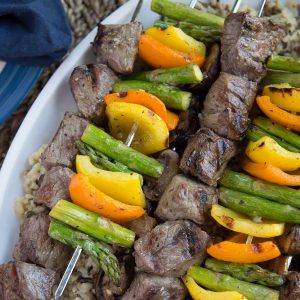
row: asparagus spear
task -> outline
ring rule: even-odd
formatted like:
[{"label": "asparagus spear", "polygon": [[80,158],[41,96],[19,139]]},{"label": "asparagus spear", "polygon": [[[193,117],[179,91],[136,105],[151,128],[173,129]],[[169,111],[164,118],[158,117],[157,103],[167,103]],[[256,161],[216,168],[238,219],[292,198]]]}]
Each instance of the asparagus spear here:
[{"label": "asparagus spear", "polygon": [[290,144],[300,149],[300,136],[296,134],[282,126],[273,122],[269,119],[261,117],[258,117],[253,120],[253,124],[254,124],[263,130],[267,132],[284,140]]},{"label": "asparagus spear", "polygon": [[182,21],[178,22],[176,20],[168,19],[163,21],[161,20],[157,20],[153,23],[155,27],[159,27],[163,29],[167,28],[169,26],[174,26],[178,27],[182,30],[187,34],[197,40],[201,41],[206,44],[210,44],[216,42],[220,40],[221,32],[223,32],[219,29],[215,27],[203,25],[197,25],[190,23]]},{"label": "asparagus spear", "polygon": [[268,59],[267,64],[267,68],[272,69],[285,71],[299,73],[300,71],[300,59],[298,58],[283,56],[277,55],[273,55]]},{"label": "asparagus spear", "polygon": [[279,292],[277,291],[260,285],[239,280],[227,275],[221,273],[217,273],[202,267],[196,266],[191,266],[188,271],[188,275],[192,277],[197,283],[211,290],[219,292],[224,291],[236,291],[240,293],[245,296],[249,300],[279,300]]},{"label": "asparagus spear", "polygon": [[95,166],[105,170],[114,171],[118,172],[131,173],[132,171],[126,166],[121,163],[116,161],[112,161],[105,155],[79,140],[75,142],[75,143],[80,153],[84,155],[88,155],[90,157],[91,161]]},{"label": "asparagus spear", "polygon": [[222,186],[245,193],[261,197],[275,201],[283,204],[287,204],[295,207],[300,208],[300,191],[289,187],[281,186],[261,180],[255,178],[251,176],[241,173],[235,172],[227,168],[224,172],[219,182]]},{"label": "asparagus spear", "polygon": [[166,69],[157,69],[152,71],[148,71],[132,75],[128,79],[132,79],[144,81],[155,82],[166,83],[175,85],[180,84],[192,84],[201,82],[203,79],[203,75],[198,65],[192,64],[189,65]]},{"label": "asparagus spear", "polygon": [[294,87],[300,88],[300,73],[290,73],[278,71],[268,71],[266,76],[264,77],[263,81],[263,85],[279,84],[286,83],[290,84],[293,88]]},{"label": "asparagus spear", "polygon": [[205,267],[213,271],[227,274],[237,279],[249,282],[256,282],[259,284],[269,286],[281,286],[284,282],[283,276],[281,276],[268,270],[264,269],[259,266],[255,264],[242,264],[225,262],[221,261],[211,258],[207,258],[205,262]]},{"label": "asparagus spear", "polygon": [[160,177],[163,171],[163,167],[158,161],[143,154],[127,146],[122,142],[113,138],[108,134],[102,130],[91,124],[88,124],[82,136],[81,140],[92,147],[110,157],[120,162],[138,173],[155,177]]},{"label": "asparagus spear", "polygon": [[49,214],[52,218],[56,219],[89,235],[90,236],[103,241],[107,243],[120,245],[129,248],[133,245],[135,237],[135,233],[134,232],[111,221],[94,213],[84,209],[72,203],[65,200],[60,200],[52,209]]},{"label": "asparagus spear", "polygon": [[130,80],[126,81],[120,81],[116,83],[113,87],[113,92],[125,92],[129,90],[144,90],[156,96],[165,103],[166,107],[180,110],[187,110],[191,102],[192,94],[188,92],[182,91],[177,88],[170,86],[166,84],[149,82],[134,80]]},{"label": "asparagus spear", "polygon": [[85,253],[90,256],[113,282],[118,285],[120,282],[120,276],[121,272],[119,264],[117,258],[105,244],[96,240],[85,234],[59,222],[52,218],[50,225],[48,233],[50,237],[74,248],[74,249],[78,246],[82,248]]},{"label": "asparagus spear", "polygon": [[213,26],[218,28],[222,28],[224,24],[224,18],[205,12],[192,8],[180,3],[168,0],[152,0],[151,5],[152,10],[157,13],[179,21],[184,21],[192,23],[198,25],[206,25]]},{"label": "asparagus spear", "polygon": [[219,194],[220,204],[239,212],[248,215],[252,217],[260,217],[281,222],[300,224],[300,210],[289,205],[286,205],[275,202],[256,196],[251,195],[237,191],[232,190],[224,187],[219,187]]},{"label": "asparagus spear", "polygon": [[246,133],[247,138],[252,141],[256,141],[265,136],[271,137],[273,139],[280,145],[284,148],[290,151],[298,153],[300,152],[300,149],[297,148],[290,144],[284,140],[273,135],[263,130],[256,126],[252,125],[250,125]]}]

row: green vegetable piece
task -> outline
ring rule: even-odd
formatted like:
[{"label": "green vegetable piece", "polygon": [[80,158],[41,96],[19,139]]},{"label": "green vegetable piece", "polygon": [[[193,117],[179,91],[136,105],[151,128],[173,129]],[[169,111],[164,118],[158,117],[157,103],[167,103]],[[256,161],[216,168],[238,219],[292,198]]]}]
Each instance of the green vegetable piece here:
[{"label": "green vegetable piece", "polygon": [[112,281],[117,285],[120,283],[121,272],[118,260],[109,248],[103,243],[98,241],[79,231],[74,230],[74,229],[62,223],[52,219],[50,225],[48,233],[50,237],[61,242],[70,246],[76,249],[77,246],[81,247],[85,253],[91,257]]},{"label": "green vegetable piece", "polygon": [[267,62],[267,68],[276,70],[280,70],[290,72],[300,73],[300,59],[298,58],[291,57],[287,56],[275,55],[271,55]]},{"label": "green vegetable piece", "polygon": [[133,245],[135,238],[135,234],[134,232],[111,221],[94,213],[80,207],[68,201],[64,200],[60,200],[52,209],[49,214],[53,218],[58,220],[78,230],[104,242],[111,244],[117,244],[121,246],[129,248]]},{"label": "green vegetable piece", "polygon": [[279,71],[268,71],[266,76],[264,78],[262,83],[264,84],[262,85],[280,84],[285,83],[289,84],[293,87],[295,87],[300,88],[300,73],[290,73]]},{"label": "green vegetable piece", "polygon": [[219,197],[220,203],[224,206],[244,214],[248,215],[252,217],[261,217],[263,218],[281,222],[300,224],[300,210],[289,205],[286,205],[275,202],[256,196],[251,195],[237,191],[232,190],[224,187],[219,187]]},{"label": "green vegetable piece", "polygon": [[189,92],[179,90],[179,89],[169,85],[161,83],[141,81],[135,80],[128,80],[126,81],[120,81],[116,83],[113,87],[113,92],[126,92],[129,90],[143,90],[152,94],[156,96],[165,103],[166,107],[178,110],[182,110],[184,111],[188,109],[193,95]]},{"label": "green vegetable piece", "polygon": [[280,286],[284,283],[284,278],[281,276],[266,269],[264,269],[259,266],[255,264],[243,264],[233,263],[221,261],[211,258],[207,258],[205,262],[205,267],[215,272],[224,273],[240,280],[251,282],[255,282],[259,284],[273,287]]},{"label": "green vegetable piece", "polygon": [[81,140],[85,143],[108,156],[125,165],[132,170],[140,174],[148,175],[154,177],[160,177],[163,171],[164,166],[156,160],[141,153],[127,146],[122,142],[112,137],[104,131],[89,123],[82,136]]}]

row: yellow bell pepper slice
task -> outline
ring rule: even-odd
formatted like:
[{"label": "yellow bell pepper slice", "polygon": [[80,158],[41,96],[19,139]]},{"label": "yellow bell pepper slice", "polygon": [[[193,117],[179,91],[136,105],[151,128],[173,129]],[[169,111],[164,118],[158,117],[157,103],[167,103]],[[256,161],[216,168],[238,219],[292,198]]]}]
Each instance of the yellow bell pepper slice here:
[{"label": "yellow bell pepper slice", "polygon": [[282,235],[284,233],[285,225],[284,223],[277,223],[270,221],[265,221],[261,223],[256,223],[251,219],[245,215],[241,214],[217,204],[213,204],[211,211],[211,216],[221,225],[225,227],[230,230],[241,233],[247,234],[255,237],[268,238]]},{"label": "yellow bell pepper slice", "polygon": [[169,131],[167,126],[163,119],[162,119],[152,111],[142,105],[123,102],[112,102],[107,105],[106,112],[109,122],[109,127],[112,135],[119,140],[125,141],[129,134],[134,123],[138,126],[136,133],[130,147],[144,154],[151,154],[162,150],[168,148],[169,142]]},{"label": "yellow bell pepper slice", "polygon": [[284,171],[292,171],[297,170],[300,166],[300,154],[298,153],[291,152],[287,150],[282,147],[273,139],[269,137],[265,136],[255,142],[250,141],[247,146],[245,151],[247,156],[253,161],[257,163],[269,163],[279,168]]},{"label": "yellow bell pepper slice", "polygon": [[235,291],[215,292],[209,291],[204,289],[197,284],[191,276],[187,275],[185,275],[182,279],[189,292],[191,296],[194,300],[247,300],[247,298],[241,294]]},{"label": "yellow bell pepper slice", "polygon": [[300,89],[298,88],[292,87],[291,85],[287,84],[276,84],[272,85],[269,85],[264,87],[263,91],[263,95],[265,96],[269,96],[272,103],[285,110],[293,112],[300,112]]},{"label": "yellow bell pepper slice", "polygon": [[142,183],[140,174],[135,173],[131,173],[113,172],[100,169],[94,166],[91,162],[89,156],[80,155],[76,155],[76,169],[78,173],[86,175],[94,186],[105,194],[121,202],[131,205],[145,207],[145,197],[141,187]]},{"label": "yellow bell pepper slice", "polygon": [[206,48],[205,44],[201,42],[196,40],[185,33],[179,28],[173,26],[169,26],[165,29],[154,27],[148,28],[144,33],[151,36],[158,41],[171,48],[179,51],[186,52],[195,52],[205,57],[206,53]]}]

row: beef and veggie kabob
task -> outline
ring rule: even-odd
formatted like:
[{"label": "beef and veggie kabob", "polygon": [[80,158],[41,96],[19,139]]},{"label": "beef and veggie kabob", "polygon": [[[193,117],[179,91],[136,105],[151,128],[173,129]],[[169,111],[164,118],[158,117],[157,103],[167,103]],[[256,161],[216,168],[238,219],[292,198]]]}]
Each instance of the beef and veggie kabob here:
[{"label": "beef and veggie kabob", "polygon": [[[280,299],[277,287],[283,286],[281,295],[287,299],[298,299],[299,273],[284,274],[279,271],[277,261],[285,259],[283,255],[298,255],[300,247],[298,237],[300,218],[299,191],[282,185],[289,185],[286,180],[297,182],[297,175],[286,173],[298,169],[299,136],[283,126],[296,130],[293,122],[297,116],[284,110],[295,112],[297,89],[283,86],[266,86],[261,97],[257,97],[257,102],[262,111],[278,125],[263,117],[256,117],[249,128],[249,114],[255,100],[259,83],[266,73],[266,63],[284,34],[284,24],[265,18],[254,17],[246,13],[232,13],[225,19],[167,0],[152,0],[152,10],[169,17],[143,32],[141,23],[135,21],[124,25],[100,25],[92,47],[98,63],[76,67],[70,78],[71,89],[80,114],[66,113],[57,133],[42,155],[42,164],[47,170],[34,197],[34,202],[49,207],[51,220],[46,213],[28,216],[22,226],[19,240],[13,255],[16,261],[0,266],[0,273],[5,280],[0,284],[0,299],[11,299],[26,294],[28,299],[50,299],[56,273],[61,274],[71,255],[69,246],[79,248],[96,261],[104,273],[97,278],[96,299],[186,299],[188,290],[192,299]],[[226,167],[229,162],[242,148],[238,143],[246,136],[251,140],[245,149],[248,159],[242,158],[241,167],[256,178]],[[272,105],[289,115],[284,124],[274,117],[273,109],[262,109]],[[151,69],[133,73],[137,54]],[[42,278],[44,284],[35,286],[23,284],[30,276]],[[271,261],[273,272],[258,263]],[[254,174],[264,174],[275,169],[274,176]],[[11,280],[13,272],[19,274],[15,281]],[[220,37],[222,54],[220,59]]]}]

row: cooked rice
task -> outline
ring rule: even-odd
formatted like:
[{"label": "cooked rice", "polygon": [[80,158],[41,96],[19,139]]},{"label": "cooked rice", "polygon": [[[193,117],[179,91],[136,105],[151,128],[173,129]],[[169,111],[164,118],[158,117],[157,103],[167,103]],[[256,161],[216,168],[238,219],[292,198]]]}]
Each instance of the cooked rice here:
[{"label": "cooked rice", "polygon": [[[279,0],[268,0],[266,4],[264,12],[266,16],[271,16],[286,21],[288,25],[288,33],[278,48],[278,53],[297,56],[300,52],[300,23],[298,7],[295,1],[288,1],[286,5],[282,6]],[[64,293],[61,300],[92,300],[96,299],[93,281],[99,269],[92,259],[82,254],[76,266]],[[39,213],[48,209],[41,205],[36,205],[33,201],[34,194],[37,189],[40,176],[46,173],[40,162],[41,155],[47,145],[43,145],[40,149],[32,154],[29,159],[29,168],[24,174],[24,191],[25,195],[17,199],[15,209],[18,219],[22,222],[27,213]],[[197,8],[226,17],[230,12],[231,8],[226,4],[222,4],[215,0],[211,0],[209,5],[198,3]],[[253,9],[242,5],[240,10],[246,10],[253,14],[257,13]]]}]

